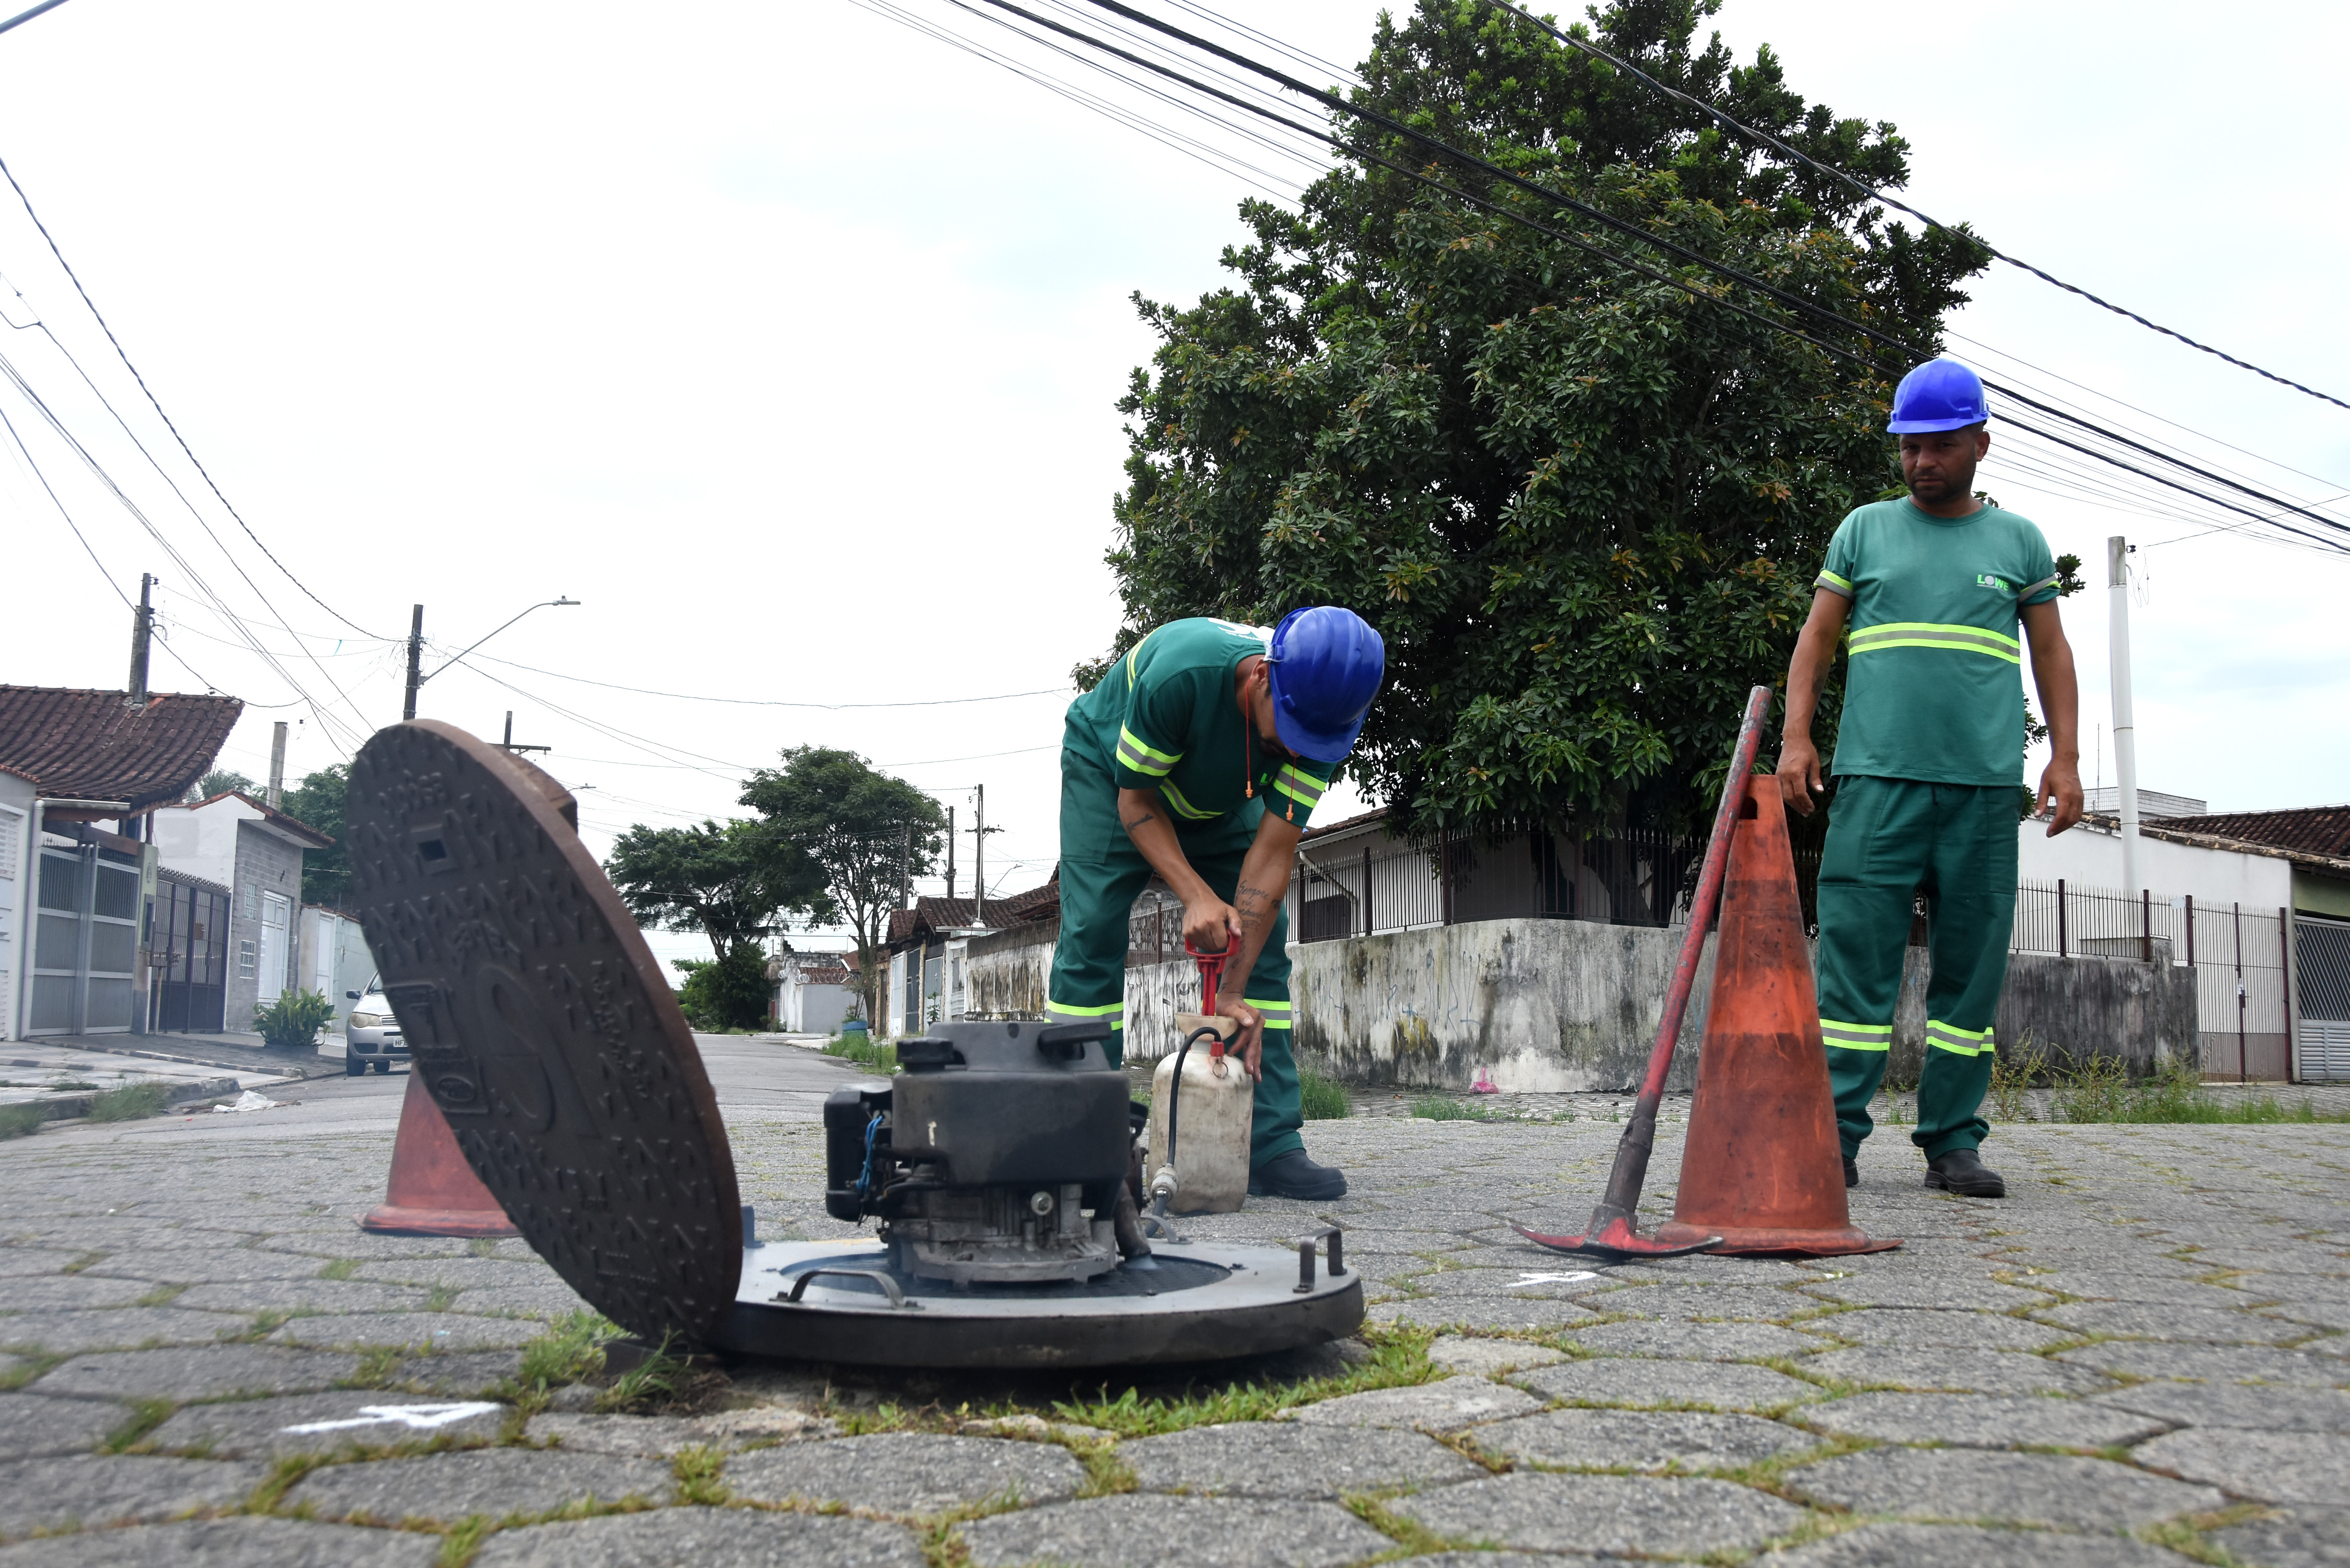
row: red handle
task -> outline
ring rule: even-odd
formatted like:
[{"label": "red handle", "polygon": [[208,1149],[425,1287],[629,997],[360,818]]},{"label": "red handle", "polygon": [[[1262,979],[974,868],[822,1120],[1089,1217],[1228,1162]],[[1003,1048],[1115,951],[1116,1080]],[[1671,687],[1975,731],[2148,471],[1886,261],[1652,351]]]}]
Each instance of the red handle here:
[{"label": "red handle", "polygon": [[[1184,946],[1186,953],[1195,961],[1200,971],[1202,989],[1202,1012],[1209,1014],[1213,1012],[1221,987],[1221,975],[1230,950],[1229,947],[1212,951],[1203,951],[1194,947],[1187,937]],[[1211,1056],[1220,1056],[1223,1054],[1224,1041],[1218,1039],[1211,1043]]]}]

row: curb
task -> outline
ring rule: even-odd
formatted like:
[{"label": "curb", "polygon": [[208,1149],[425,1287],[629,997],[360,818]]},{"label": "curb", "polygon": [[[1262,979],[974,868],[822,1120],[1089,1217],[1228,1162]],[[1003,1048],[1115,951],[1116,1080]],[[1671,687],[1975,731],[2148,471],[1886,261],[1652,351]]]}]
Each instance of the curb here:
[{"label": "curb", "polygon": [[[234,1077],[225,1077],[175,1084],[167,1092],[164,1106],[176,1106],[192,1101],[235,1095],[240,1089]],[[17,1103],[35,1105],[44,1111],[47,1121],[88,1117],[95,1096],[108,1090],[76,1093]]]}]

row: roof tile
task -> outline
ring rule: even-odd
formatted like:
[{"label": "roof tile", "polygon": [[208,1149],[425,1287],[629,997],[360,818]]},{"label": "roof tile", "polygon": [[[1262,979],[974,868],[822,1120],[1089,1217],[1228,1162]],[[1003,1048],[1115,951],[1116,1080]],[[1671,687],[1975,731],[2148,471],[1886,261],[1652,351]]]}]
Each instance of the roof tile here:
[{"label": "roof tile", "polygon": [[210,769],[244,706],[240,699],[214,694],[151,693],[142,708],[125,707],[126,692],[0,685],[0,765],[35,781],[41,795],[55,798],[126,801],[133,813],[178,798]]}]

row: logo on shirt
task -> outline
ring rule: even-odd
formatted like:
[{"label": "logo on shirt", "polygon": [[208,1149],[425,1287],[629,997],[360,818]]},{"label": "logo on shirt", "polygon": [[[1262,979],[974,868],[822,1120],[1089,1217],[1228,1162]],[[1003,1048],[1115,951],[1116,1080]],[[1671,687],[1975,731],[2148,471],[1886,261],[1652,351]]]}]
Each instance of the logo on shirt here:
[{"label": "logo on shirt", "polygon": [[1989,588],[2003,594],[2014,592],[2014,587],[2003,579],[1994,575],[1986,573],[1978,575],[1975,579],[1977,586]]}]

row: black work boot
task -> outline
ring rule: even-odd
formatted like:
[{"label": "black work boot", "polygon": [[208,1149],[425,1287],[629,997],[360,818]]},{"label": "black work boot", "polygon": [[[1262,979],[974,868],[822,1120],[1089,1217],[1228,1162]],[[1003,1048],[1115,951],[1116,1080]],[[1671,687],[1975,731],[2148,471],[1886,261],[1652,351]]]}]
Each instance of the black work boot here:
[{"label": "black work boot", "polygon": [[1923,1184],[1929,1189],[1945,1189],[1966,1196],[2003,1199],[2007,1192],[2002,1177],[1981,1163],[1975,1148],[1960,1147],[1929,1161]]},{"label": "black work boot", "polygon": [[1328,1200],[1345,1196],[1348,1186],[1343,1173],[1336,1168],[1316,1164],[1301,1150],[1292,1150],[1274,1157],[1252,1169],[1248,1190],[1252,1197],[1274,1197],[1312,1201]]},{"label": "black work boot", "polygon": [[1845,1185],[1847,1189],[1856,1188],[1859,1181],[1859,1174],[1856,1157],[1847,1155],[1844,1157],[1842,1161]]}]

